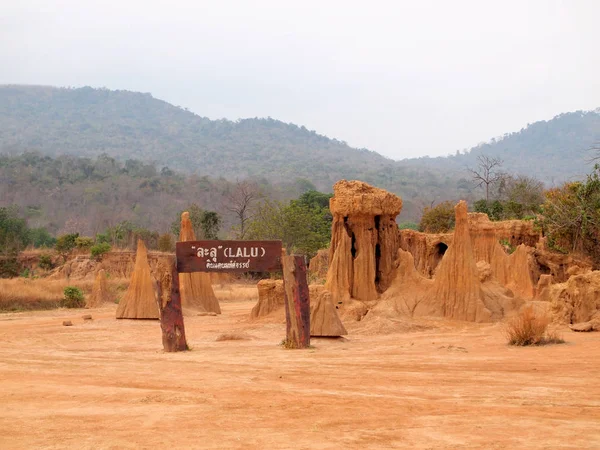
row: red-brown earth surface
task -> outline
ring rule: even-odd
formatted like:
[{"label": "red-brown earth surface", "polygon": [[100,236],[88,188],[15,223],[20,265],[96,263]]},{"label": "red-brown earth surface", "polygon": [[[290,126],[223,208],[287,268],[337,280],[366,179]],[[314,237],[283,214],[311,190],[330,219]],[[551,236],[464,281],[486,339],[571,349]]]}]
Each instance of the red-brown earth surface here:
[{"label": "red-brown earth surface", "polygon": [[[313,349],[287,350],[278,345],[285,335],[285,324],[278,320],[248,321],[252,300],[222,302],[222,316],[185,317],[186,334],[193,351],[173,354],[163,353],[158,321],[114,320],[116,304],[96,310],[63,310],[0,314],[0,448],[157,449],[169,448],[256,449],[471,448],[513,449],[518,448],[600,448],[600,334],[563,332],[567,344],[518,349],[507,345],[501,324],[485,325],[421,319],[414,325],[387,323],[385,335],[358,322],[347,324],[350,334],[346,340],[312,339]],[[215,340],[224,333],[234,333],[248,340]],[[92,312],[94,321],[84,322],[81,315]],[[62,327],[62,320],[72,320],[74,327]]]}]

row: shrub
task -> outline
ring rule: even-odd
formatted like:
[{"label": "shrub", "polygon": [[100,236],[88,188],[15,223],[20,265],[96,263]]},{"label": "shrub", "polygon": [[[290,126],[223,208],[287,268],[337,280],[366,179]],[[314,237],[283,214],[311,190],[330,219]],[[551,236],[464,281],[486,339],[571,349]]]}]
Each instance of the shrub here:
[{"label": "shrub", "polygon": [[65,262],[68,255],[71,251],[76,245],[75,241],[79,237],[79,233],[74,233],[70,234],[65,234],[58,237],[55,246],[56,251],[60,253]]},{"label": "shrub", "polygon": [[433,207],[425,207],[419,226],[419,230],[428,233],[446,233],[453,229],[455,225],[455,217],[454,204],[448,200]]},{"label": "shrub", "polygon": [[16,256],[12,255],[11,256],[5,257],[0,256],[0,278],[10,278],[17,277],[21,271],[21,267],[19,262]]},{"label": "shrub", "polygon": [[499,240],[499,243],[508,254],[513,254],[516,249],[516,247],[511,244],[508,240],[504,239],[505,240]]},{"label": "shrub", "polygon": [[56,239],[44,228],[33,228],[29,230],[29,235],[31,243],[35,248],[44,247],[49,248],[53,247],[56,243]]},{"label": "shrub", "polygon": [[95,240],[97,244],[102,243],[110,243],[110,236],[107,234],[109,233],[98,233],[96,236]]},{"label": "shrub", "polygon": [[64,297],[60,305],[67,308],[80,308],[85,306],[85,302],[83,292],[77,287],[68,286],[64,288]]},{"label": "shrub", "polygon": [[525,346],[532,345],[543,345],[553,343],[564,343],[564,340],[556,333],[548,332],[547,328],[550,321],[547,316],[539,316],[535,314],[532,306],[525,308],[515,317],[508,322],[506,326],[506,333],[509,345]]},{"label": "shrub", "polygon": [[94,242],[93,238],[89,237],[79,237],[75,238],[75,246],[79,249],[87,249],[91,247],[94,243]]},{"label": "shrub", "polygon": [[38,264],[41,270],[50,270],[54,267],[51,256],[48,254],[41,254],[39,258],[39,262]]},{"label": "shrub", "polygon": [[90,248],[92,258],[97,259],[98,259],[105,253],[111,250],[111,248],[110,244],[106,243],[99,243],[95,245]]}]

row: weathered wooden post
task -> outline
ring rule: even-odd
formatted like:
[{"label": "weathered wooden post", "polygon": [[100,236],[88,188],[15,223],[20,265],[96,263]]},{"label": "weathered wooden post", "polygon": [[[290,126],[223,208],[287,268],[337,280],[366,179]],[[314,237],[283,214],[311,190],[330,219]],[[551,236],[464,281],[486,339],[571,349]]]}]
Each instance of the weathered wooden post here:
[{"label": "weathered wooden post", "polygon": [[306,265],[303,256],[292,256],[283,256],[283,270],[285,302],[286,322],[286,347],[291,348],[308,348],[310,344],[310,307],[309,292],[306,274]]},{"label": "weathered wooden post", "polygon": [[[166,352],[175,352],[188,350],[185,334],[179,286],[179,276],[175,260],[170,266],[158,272],[160,277],[157,283],[158,304],[160,312],[160,320],[161,326],[163,347]],[[163,298],[166,293],[167,299]]]}]

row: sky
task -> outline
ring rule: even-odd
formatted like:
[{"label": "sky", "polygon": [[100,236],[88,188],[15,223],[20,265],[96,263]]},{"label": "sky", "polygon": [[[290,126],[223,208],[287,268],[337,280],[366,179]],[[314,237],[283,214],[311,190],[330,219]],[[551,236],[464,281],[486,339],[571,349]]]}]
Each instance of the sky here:
[{"label": "sky", "polygon": [[600,0],[509,0],[319,1],[255,0],[249,1],[54,0],[3,0],[0,10],[0,84],[35,84],[59,86],[88,86],[149,92],[155,97],[213,119],[227,118],[270,117],[304,126],[355,147],[366,147],[393,159],[447,155],[564,112],[600,108],[600,26]]}]

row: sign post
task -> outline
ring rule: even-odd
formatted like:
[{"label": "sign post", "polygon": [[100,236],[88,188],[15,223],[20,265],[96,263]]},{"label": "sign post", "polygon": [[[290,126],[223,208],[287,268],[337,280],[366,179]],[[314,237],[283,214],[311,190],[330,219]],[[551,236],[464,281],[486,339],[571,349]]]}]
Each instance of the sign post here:
[{"label": "sign post", "polygon": [[[282,241],[231,241],[206,240],[176,242],[176,267],[177,273],[205,272],[269,272],[283,269],[286,317],[286,347],[291,348],[307,348],[310,344],[310,308],[309,293],[306,275],[306,266],[303,256],[284,256],[282,262]],[[170,296],[179,296],[178,285],[175,294],[175,288]]]},{"label": "sign post", "polygon": [[281,259],[282,241],[223,241],[211,240],[209,241],[188,241],[176,243],[177,268],[180,273],[199,272],[267,272],[281,269]]},{"label": "sign post", "polygon": [[[166,352],[175,352],[188,350],[185,334],[179,286],[179,275],[175,262],[161,274],[161,278],[157,283],[157,301],[160,313],[160,318],[162,335],[163,347]],[[163,297],[166,293],[167,303],[163,305]],[[169,293],[164,291],[170,290]]]},{"label": "sign post", "polygon": [[285,343],[287,348],[308,348],[310,345],[310,308],[309,291],[307,282],[305,261],[303,256],[292,256],[284,256],[283,272],[286,320],[286,339]]}]

